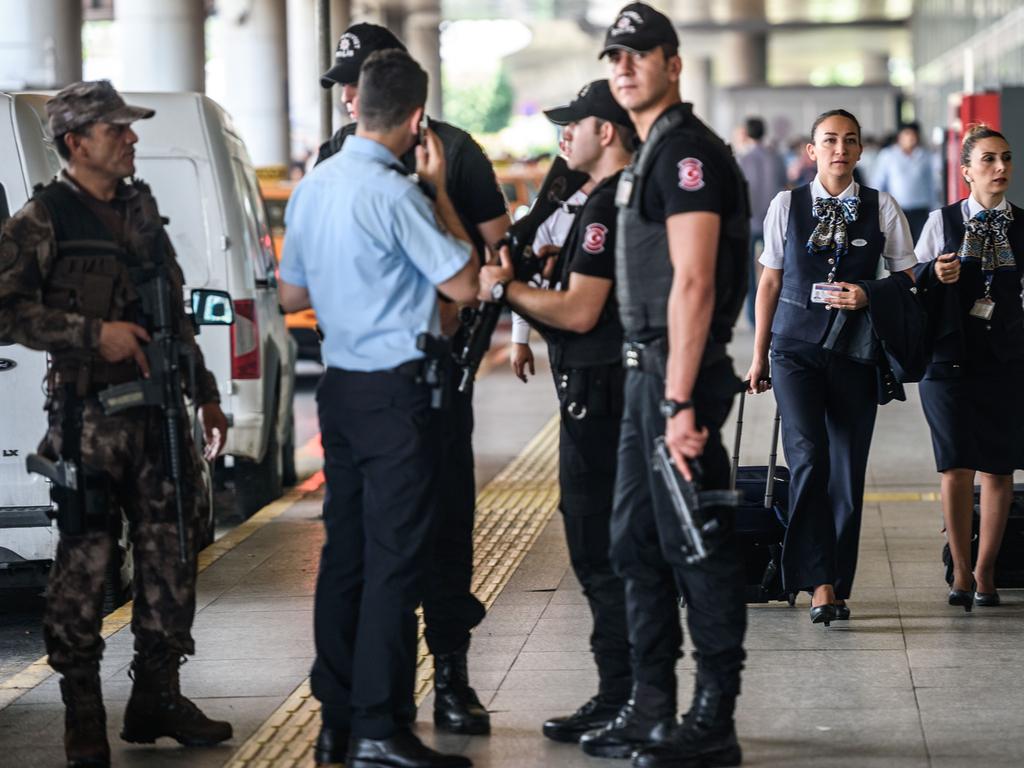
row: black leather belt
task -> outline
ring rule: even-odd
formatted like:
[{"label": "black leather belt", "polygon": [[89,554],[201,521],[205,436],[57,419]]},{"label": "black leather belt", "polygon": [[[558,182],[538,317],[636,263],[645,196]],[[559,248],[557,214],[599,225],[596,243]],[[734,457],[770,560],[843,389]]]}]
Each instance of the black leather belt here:
[{"label": "black leather belt", "polygon": [[424,370],[424,359],[414,359],[401,364],[389,370],[390,372],[416,379],[421,378]]}]

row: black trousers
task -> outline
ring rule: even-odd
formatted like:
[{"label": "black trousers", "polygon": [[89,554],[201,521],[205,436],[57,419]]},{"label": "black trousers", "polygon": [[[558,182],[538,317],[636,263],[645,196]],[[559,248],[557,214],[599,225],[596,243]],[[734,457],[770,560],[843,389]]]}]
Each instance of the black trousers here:
[{"label": "black trousers", "polygon": [[393,372],[360,373],[329,368],[318,385],[317,397],[325,459],[326,492],[323,510],[326,533],[316,591],[314,626],[317,655],[311,674],[312,693],[322,702],[323,721],[328,727],[350,729],[354,737],[385,739],[415,718],[413,698],[416,660],[416,608],[422,600],[436,504],[437,423],[426,386]]},{"label": "black trousers", "polygon": [[926,207],[924,208],[915,208],[911,209],[905,208],[903,210],[909,225],[913,241],[916,243],[920,235],[927,220],[930,210]]},{"label": "black trousers", "polygon": [[[562,407],[559,452],[560,505],[571,564],[588,602],[593,620],[590,644],[599,675],[599,694],[607,701],[625,701],[629,696],[633,680],[626,616],[624,583],[615,573],[610,560],[610,526],[622,409],[616,405],[602,414],[589,413],[582,419],[575,419]],[[621,391],[621,368],[616,378]]]},{"label": "black trousers", "polygon": [[[705,562],[688,566],[682,555],[683,535],[664,486],[652,469],[651,456],[655,438],[664,433],[665,421],[657,409],[664,392],[664,380],[652,374],[630,368],[626,380],[626,402],[621,431],[612,525],[612,562],[625,583],[627,612],[636,685],[656,689],[666,707],[676,711],[676,661],[681,656],[682,636],[676,600],[681,593],[687,602],[687,624],[695,649],[699,678],[718,686],[726,696],[739,695],[741,671],[745,657],[743,642],[746,626],[744,571],[732,532],[727,525],[723,543]],[[730,464],[719,433],[739,386],[728,358],[701,371],[693,393],[697,423],[708,428],[710,435],[702,459],[705,489],[727,488]]]},{"label": "black trousers", "polygon": [[460,650],[469,644],[471,630],[481,622],[485,615],[485,607],[471,592],[473,564],[473,532],[476,498],[472,437],[474,426],[471,389],[468,393],[458,393],[456,373],[453,368],[448,377],[449,395],[447,408],[440,416],[441,455],[437,488],[437,516],[434,534],[433,554],[430,559],[427,584],[423,604],[426,642],[431,653],[436,656]]},{"label": "black trousers", "polygon": [[822,584],[833,584],[837,599],[846,600],[850,596],[857,563],[866,468],[877,409],[876,368],[831,353],[818,345],[783,337],[774,337],[771,356],[773,387],[782,420],[782,443],[792,479],[789,494],[789,523],[783,551],[783,578],[786,591],[808,590]]}]

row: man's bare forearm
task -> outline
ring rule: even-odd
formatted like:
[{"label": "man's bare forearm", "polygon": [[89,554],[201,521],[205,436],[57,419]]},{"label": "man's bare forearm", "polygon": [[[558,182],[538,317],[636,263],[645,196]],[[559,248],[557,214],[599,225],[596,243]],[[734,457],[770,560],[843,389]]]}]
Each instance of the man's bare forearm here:
[{"label": "man's bare forearm", "polygon": [[668,338],[669,348],[665,395],[669,399],[683,401],[691,399],[692,394],[709,334],[714,302],[714,289],[712,284],[687,278],[678,272],[674,277],[668,304]]}]

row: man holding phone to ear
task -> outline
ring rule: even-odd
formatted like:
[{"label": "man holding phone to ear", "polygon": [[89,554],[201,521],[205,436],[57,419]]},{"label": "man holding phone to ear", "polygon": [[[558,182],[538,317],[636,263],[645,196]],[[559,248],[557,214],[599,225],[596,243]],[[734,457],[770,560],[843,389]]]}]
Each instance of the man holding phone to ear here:
[{"label": "man holding phone to ear", "polygon": [[[434,548],[445,557],[430,557],[423,601],[426,642],[435,662],[434,721],[438,728],[457,733],[482,734],[490,732],[489,716],[468,681],[467,655],[472,629],[484,618],[485,608],[471,592],[476,485],[474,475],[472,390],[462,393],[455,388],[458,381],[453,360],[448,374],[447,409],[441,414],[439,435],[440,457],[436,487],[438,510]],[[510,222],[506,205],[488,157],[468,133],[441,121],[429,119],[424,112],[418,128],[421,144],[426,131],[433,133],[445,159],[444,186],[456,214],[482,263],[490,246],[503,238]],[[386,27],[362,22],[349,27],[339,40],[334,65],[321,78],[322,87],[340,86],[342,105],[357,122],[345,126],[320,148],[317,166],[338,152],[355,133],[361,115],[359,77],[361,65],[372,53],[392,49],[405,51],[404,45]],[[453,349],[462,349],[457,301],[440,303],[441,332],[455,338]],[[417,171],[414,147],[399,155],[398,161],[410,174]],[[317,756],[329,756],[331,739],[325,725]],[[350,183],[360,184],[362,180],[353,178]]]},{"label": "man holding phone to ear", "polygon": [[[289,312],[313,306],[325,331],[323,357],[326,369],[317,391],[327,487],[323,515],[326,533],[316,591],[315,620],[316,659],[311,674],[312,693],[322,702],[322,727],[314,755],[319,764],[345,763],[350,768],[457,768],[471,765],[464,757],[440,754],[424,746],[409,729],[415,718],[416,607],[424,600],[438,519],[438,417],[425,376],[428,365],[416,339],[439,332],[438,293],[455,302],[473,301],[478,286],[476,254],[446,192],[444,154],[436,134],[428,129],[425,146],[417,144],[428,76],[403,50],[381,50],[365,59],[358,78],[364,96],[356,131],[338,155],[310,172],[293,191],[286,213],[287,235],[281,266],[280,303]],[[437,190],[433,203],[397,159],[414,149],[417,175]]]}]

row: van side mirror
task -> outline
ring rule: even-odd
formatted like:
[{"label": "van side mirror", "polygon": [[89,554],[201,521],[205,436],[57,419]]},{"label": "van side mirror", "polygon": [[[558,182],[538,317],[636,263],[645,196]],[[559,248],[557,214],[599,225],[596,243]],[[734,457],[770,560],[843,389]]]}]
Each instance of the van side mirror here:
[{"label": "van side mirror", "polygon": [[191,301],[193,322],[196,326],[209,325],[234,325],[235,318],[232,300],[229,293],[224,291],[203,289],[194,289],[191,293]]}]

